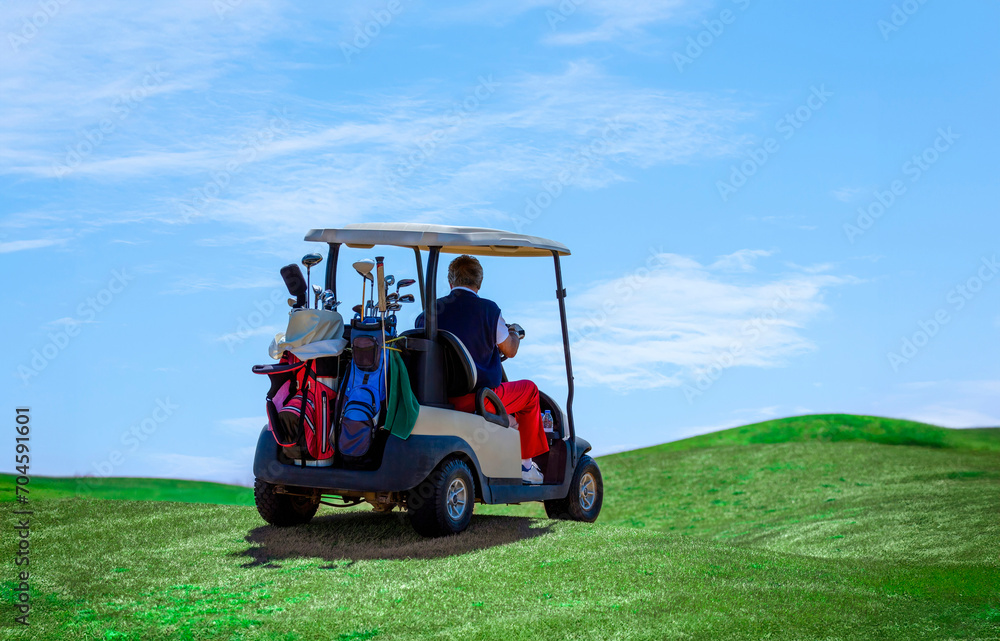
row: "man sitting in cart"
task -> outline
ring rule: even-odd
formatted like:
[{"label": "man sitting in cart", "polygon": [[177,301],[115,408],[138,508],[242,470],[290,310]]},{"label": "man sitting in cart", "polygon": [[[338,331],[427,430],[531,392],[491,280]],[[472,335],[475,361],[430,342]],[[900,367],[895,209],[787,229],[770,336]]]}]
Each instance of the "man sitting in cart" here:
[{"label": "man sitting in cart", "polygon": [[[520,339],[515,330],[508,327],[497,304],[488,299],[480,297],[478,293],[483,281],[483,269],[477,258],[463,254],[451,262],[448,269],[448,281],[452,292],[437,300],[439,327],[456,335],[468,349],[477,369],[477,387],[471,394],[450,398],[449,402],[459,411],[474,412],[476,392],[483,388],[491,388],[501,400],[519,432],[522,463],[522,478],[525,483],[541,484],[544,476],[532,458],[548,451],[548,444],[541,421],[538,387],[530,380],[502,382],[501,354],[512,359],[518,351]],[[422,312],[415,321],[416,328],[423,328],[424,320]]]}]

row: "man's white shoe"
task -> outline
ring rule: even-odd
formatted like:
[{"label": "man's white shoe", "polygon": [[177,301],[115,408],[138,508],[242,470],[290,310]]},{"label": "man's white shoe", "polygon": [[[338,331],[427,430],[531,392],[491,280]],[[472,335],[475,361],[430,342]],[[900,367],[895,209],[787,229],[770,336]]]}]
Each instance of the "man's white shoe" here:
[{"label": "man's white shoe", "polygon": [[540,469],[535,462],[531,462],[530,467],[526,468],[522,464],[522,477],[524,483],[531,484],[542,484],[544,478]]}]

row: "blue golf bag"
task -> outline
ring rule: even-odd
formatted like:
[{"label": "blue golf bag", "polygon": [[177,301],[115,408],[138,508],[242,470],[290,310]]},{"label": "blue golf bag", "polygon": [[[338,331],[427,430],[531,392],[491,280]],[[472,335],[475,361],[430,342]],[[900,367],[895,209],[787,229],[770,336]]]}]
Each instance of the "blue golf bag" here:
[{"label": "blue golf bag", "polygon": [[344,378],[338,398],[338,409],[337,414],[340,426],[337,449],[345,465],[366,463],[379,429],[384,425],[386,401],[386,365],[383,348],[383,333],[381,323],[377,320],[367,323],[356,320],[352,325],[351,340],[352,362]]}]

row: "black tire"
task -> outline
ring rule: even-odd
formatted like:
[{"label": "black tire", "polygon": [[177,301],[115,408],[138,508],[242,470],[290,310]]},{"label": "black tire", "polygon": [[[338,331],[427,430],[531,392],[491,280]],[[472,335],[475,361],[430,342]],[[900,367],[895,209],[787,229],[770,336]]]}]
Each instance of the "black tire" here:
[{"label": "black tire", "polygon": [[429,476],[426,480],[409,493],[407,500],[407,507],[412,527],[421,535],[427,537],[435,537],[456,534],[466,529],[471,521],[475,499],[475,487],[471,471],[465,462],[457,458],[443,461]]},{"label": "black tire", "polygon": [[279,527],[285,527],[309,523],[318,509],[318,503],[313,503],[311,499],[306,497],[291,496],[275,492],[275,485],[255,478],[254,493],[256,506],[262,518],[271,525]]},{"label": "black tire", "polygon": [[593,522],[598,518],[603,502],[603,480],[598,465],[589,456],[584,455],[578,463],[569,488],[569,492],[566,498],[548,500],[544,501],[545,510],[548,517],[552,519],[570,520],[586,522]]}]

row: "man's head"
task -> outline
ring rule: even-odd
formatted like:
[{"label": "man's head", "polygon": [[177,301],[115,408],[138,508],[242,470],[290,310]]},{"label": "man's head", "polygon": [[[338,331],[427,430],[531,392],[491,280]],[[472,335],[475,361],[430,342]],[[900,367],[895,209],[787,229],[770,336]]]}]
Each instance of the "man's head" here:
[{"label": "man's head", "polygon": [[481,287],[483,279],[483,270],[481,264],[475,257],[463,254],[451,261],[448,270],[448,280],[450,287],[466,287],[474,291],[478,292]]}]

